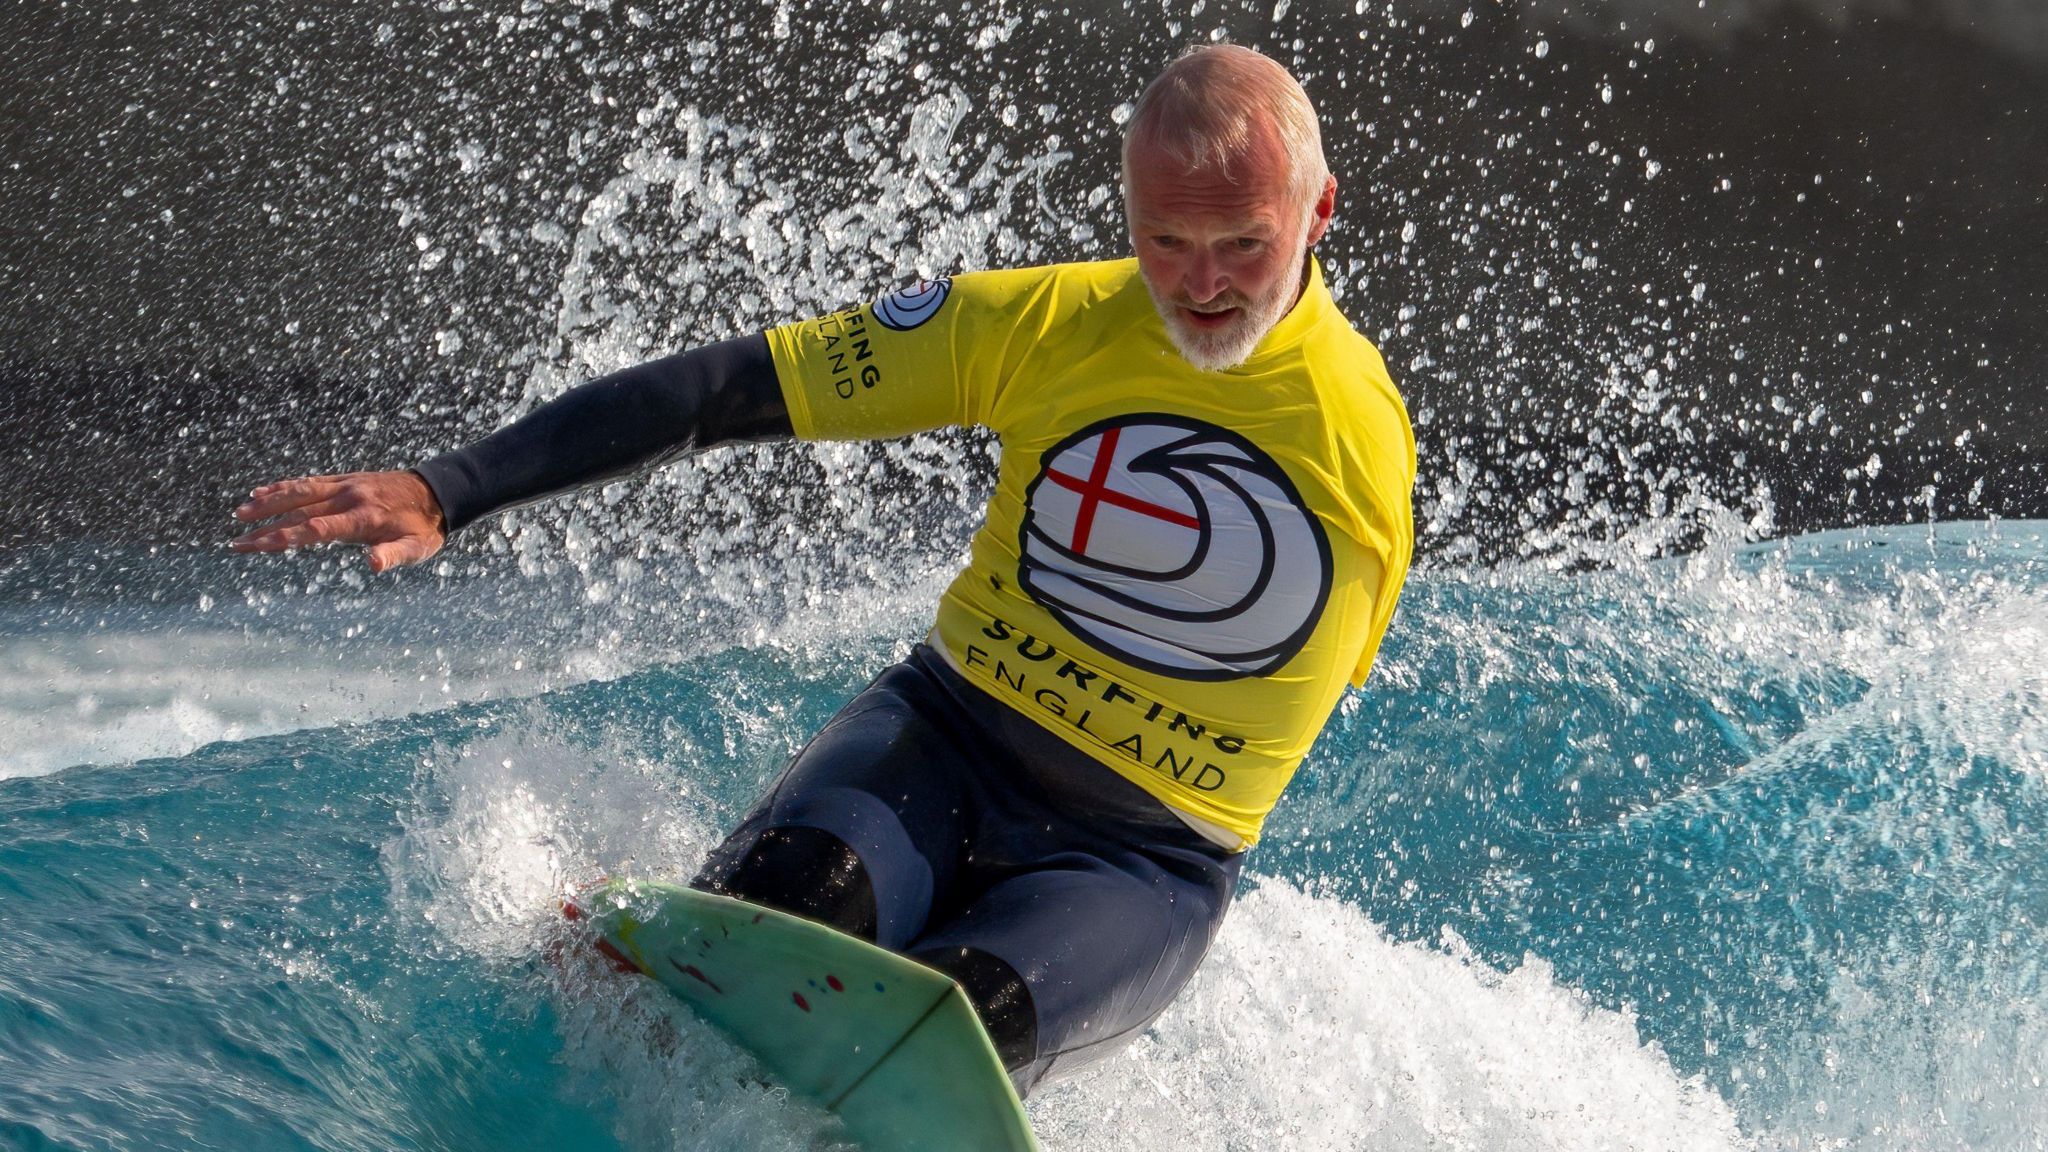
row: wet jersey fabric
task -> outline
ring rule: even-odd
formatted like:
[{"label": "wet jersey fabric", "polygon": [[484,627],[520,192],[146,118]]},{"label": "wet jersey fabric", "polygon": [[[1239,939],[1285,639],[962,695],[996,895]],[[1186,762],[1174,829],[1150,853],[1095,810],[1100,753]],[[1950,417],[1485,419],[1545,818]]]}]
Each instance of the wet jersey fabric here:
[{"label": "wet jersey fabric", "polygon": [[949,425],[985,425],[1002,440],[998,480],[966,568],[943,595],[932,639],[943,657],[977,686],[1124,776],[1179,813],[1250,844],[1348,684],[1363,684],[1412,556],[1413,437],[1403,405],[1378,353],[1337,311],[1313,259],[1304,295],[1243,364],[1226,372],[1199,371],[1176,352],[1132,260],[960,274],[767,334],[796,435],[815,440],[886,438]]}]

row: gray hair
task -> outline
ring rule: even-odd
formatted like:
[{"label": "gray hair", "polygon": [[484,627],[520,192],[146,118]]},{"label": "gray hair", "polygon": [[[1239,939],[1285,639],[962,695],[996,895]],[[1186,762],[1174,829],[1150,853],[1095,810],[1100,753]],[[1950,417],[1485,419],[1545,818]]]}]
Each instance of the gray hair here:
[{"label": "gray hair", "polygon": [[1180,56],[1144,89],[1127,126],[1122,149],[1123,178],[1127,196],[1130,185],[1130,161],[1135,141],[1144,140],[1195,171],[1229,164],[1250,150],[1259,116],[1270,119],[1291,165],[1288,187],[1306,212],[1320,194],[1329,176],[1315,110],[1305,91],[1285,67],[1257,51],[1235,44],[1195,46]]}]

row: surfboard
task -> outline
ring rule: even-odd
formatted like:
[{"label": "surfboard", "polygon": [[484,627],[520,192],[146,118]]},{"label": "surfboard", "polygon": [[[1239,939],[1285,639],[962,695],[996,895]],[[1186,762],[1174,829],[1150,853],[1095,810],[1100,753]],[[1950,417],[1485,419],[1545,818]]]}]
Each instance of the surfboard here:
[{"label": "surfboard", "polygon": [[836,1112],[853,1138],[871,1152],[952,1152],[963,1149],[1024,1152],[1038,1148],[1019,1099],[964,991],[948,975],[813,921],[730,898],[658,881],[610,880],[564,903],[565,915],[591,921],[606,955],[653,978],[752,1053],[775,1080]]}]

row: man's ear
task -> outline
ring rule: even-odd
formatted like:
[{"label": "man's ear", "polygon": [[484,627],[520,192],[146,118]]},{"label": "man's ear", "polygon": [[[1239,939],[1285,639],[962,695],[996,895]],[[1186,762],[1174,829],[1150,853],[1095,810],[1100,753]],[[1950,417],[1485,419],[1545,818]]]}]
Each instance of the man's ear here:
[{"label": "man's ear", "polygon": [[1312,213],[1305,241],[1305,247],[1312,247],[1319,242],[1329,227],[1333,214],[1337,184],[1334,176],[1327,176],[1320,194],[1312,208]]}]

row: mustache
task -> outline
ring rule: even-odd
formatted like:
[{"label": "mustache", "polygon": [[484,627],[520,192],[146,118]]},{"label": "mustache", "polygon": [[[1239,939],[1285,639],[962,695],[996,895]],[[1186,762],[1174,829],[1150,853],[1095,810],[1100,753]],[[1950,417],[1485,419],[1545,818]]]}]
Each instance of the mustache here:
[{"label": "mustache", "polygon": [[1253,301],[1233,290],[1202,303],[1197,303],[1190,298],[1176,294],[1168,297],[1168,303],[1197,313],[1220,312],[1232,309],[1248,309]]}]

